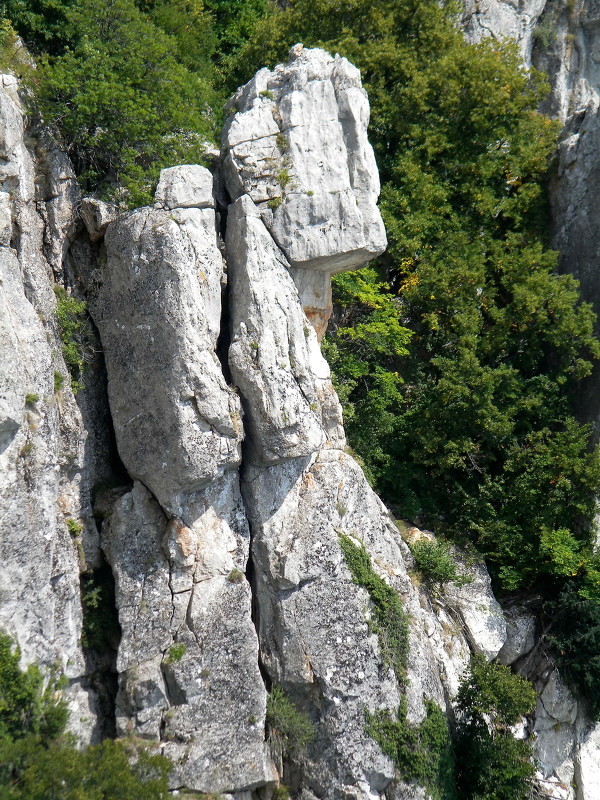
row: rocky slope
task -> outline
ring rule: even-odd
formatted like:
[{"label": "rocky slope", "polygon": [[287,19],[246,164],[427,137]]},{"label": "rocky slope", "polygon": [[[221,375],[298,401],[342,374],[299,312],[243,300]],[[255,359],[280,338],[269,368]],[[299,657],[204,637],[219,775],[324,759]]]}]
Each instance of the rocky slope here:
[{"label": "rocky slope", "polygon": [[[18,640],[25,660],[58,667],[68,677],[72,727],[84,742],[113,733],[139,736],[174,759],[173,788],[230,795],[239,800],[268,799],[283,780],[301,800],[399,800],[426,797],[424,789],[395,782],[394,765],[365,730],[365,711],[396,710],[404,693],[411,724],[425,718],[425,700],[433,700],[452,718],[452,701],[472,650],[510,664],[536,679],[540,697],[536,718],[526,723],[537,732],[541,787],[551,796],[593,800],[600,764],[599,737],[538,646],[533,618],[516,609],[506,622],[482,565],[461,566],[474,580],[433,597],[413,578],[410,550],[345,445],[341,410],[318,344],[330,311],[330,274],[358,267],[385,249],[385,234],[376,203],[379,187],[374,159],[366,134],[369,110],[358,71],[344,59],[296,46],[287,65],[261,71],[232,98],[223,137],[222,164],[214,173],[192,164],[163,171],[153,206],[122,215],[97,200],[80,198],[67,158],[27,126],[15,79],[4,75],[0,89],[1,206],[0,405],[0,625]],[[408,686],[402,687],[374,629],[369,595],[353,579],[342,553],[341,536],[367,549],[373,569],[400,597],[409,617]],[[55,285],[88,302],[92,323],[84,345],[88,367],[76,396],[62,352]],[[305,751],[286,754],[266,736],[266,694],[279,686],[310,718],[315,734]],[[118,621],[100,641],[90,625],[108,622],[116,610]],[[100,620],[89,596],[103,597]]]}]

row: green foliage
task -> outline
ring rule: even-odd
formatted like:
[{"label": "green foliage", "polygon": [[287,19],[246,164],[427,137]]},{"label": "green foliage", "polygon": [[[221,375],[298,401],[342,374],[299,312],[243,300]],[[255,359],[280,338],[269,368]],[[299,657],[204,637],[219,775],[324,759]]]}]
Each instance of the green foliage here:
[{"label": "green foliage", "polygon": [[453,746],[446,717],[437,705],[430,701],[426,703],[426,717],[419,725],[410,725],[407,720],[406,703],[403,697],[395,720],[388,711],[378,711],[373,714],[367,713],[367,731],[394,763],[402,780],[407,782],[414,781],[426,787],[435,800],[458,800],[455,785],[455,770]]},{"label": "green foliage", "polygon": [[53,387],[54,393],[59,392],[63,388],[65,379],[63,375],[57,371],[55,371],[53,377]]},{"label": "green foliage", "polygon": [[72,538],[77,538],[81,536],[83,529],[82,523],[74,519],[70,518],[66,520],[67,529]]},{"label": "green foliage", "polygon": [[555,651],[562,674],[571,685],[577,695],[586,699],[591,717],[596,720],[600,720],[600,603],[598,597],[598,577],[597,564],[582,579],[567,582],[557,599],[546,604],[546,612],[551,615],[551,627],[548,636],[548,641]]},{"label": "green foliage", "polygon": [[81,590],[83,621],[81,641],[83,647],[101,651],[113,648],[118,640],[120,631],[115,603],[114,590],[114,581],[109,567],[104,566],[83,575],[81,582]]},{"label": "green foliage", "polygon": [[19,667],[20,653],[18,648],[13,649],[12,641],[8,635],[0,632],[0,744],[6,740],[17,740],[31,734],[45,738],[54,738],[64,731],[68,716],[67,708],[59,693],[60,681],[53,675],[47,682],[37,665],[30,665],[24,671]]},{"label": "green foliage", "polygon": [[83,0],[64,8],[65,28],[68,32],[68,48],[39,58],[37,104],[45,121],[59,128],[80,180],[86,191],[99,190],[124,205],[135,205],[148,201],[160,168],[177,163],[196,162],[201,158],[202,142],[212,131],[210,104],[215,100],[212,88],[211,45],[202,33],[212,22],[194,1],[174,0],[152,3],[147,13],[140,11],[133,0],[113,0],[100,4],[92,0]]},{"label": "green foliage", "polygon": [[276,210],[282,203],[283,202],[282,197],[278,196],[277,197],[273,197],[268,200],[267,203],[268,207],[272,210]]},{"label": "green foliage", "polygon": [[10,20],[18,33],[24,40],[31,51],[36,54],[61,52],[70,40],[70,33],[67,18],[67,12],[72,4],[71,0],[3,0],[2,7],[3,16]]},{"label": "green foliage", "polygon": [[600,486],[599,459],[589,448],[590,430],[574,420],[569,398],[600,354],[591,309],[580,301],[576,280],[555,273],[556,255],[547,248],[548,212],[543,185],[550,157],[555,149],[559,125],[535,111],[548,87],[542,75],[524,72],[515,46],[490,40],[468,46],[455,22],[456,4],[424,0],[289,0],[259,21],[252,39],[238,53],[237,68],[249,74],[257,63],[274,63],[297,41],[343,54],[360,68],[372,107],[370,135],[374,143],[383,180],[382,206],[391,248],[379,264],[355,274],[338,275],[334,282],[334,314],[325,349],[344,408],[349,441],[365,461],[370,478],[399,515],[457,536],[469,536],[486,557],[497,584],[507,590],[552,586],[555,578],[585,567],[590,558],[594,499]]},{"label": "green foliage", "polygon": [[400,684],[405,683],[408,652],[408,619],[398,595],[373,569],[370,558],[365,548],[356,544],[348,536],[340,535],[340,544],[343,556],[352,576],[354,583],[366,589],[372,602],[373,616],[372,627],[377,634],[384,663],[392,667]]},{"label": "green foliage", "polygon": [[292,758],[299,757],[314,737],[314,728],[308,716],[297,707],[281,688],[274,686],[267,699],[267,712],[266,717],[270,740],[277,744],[285,755]]},{"label": "green foliage", "polygon": [[10,637],[0,631],[0,796],[17,800],[128,800],[168,800],[168,777],[171,767],[166,759],[143,750],[132,754],[123,742],[106,741],[83,751],[75,747],[70,738],[63,736],[68,718],[67,707],[59,692],[63,683],[54,676],[45,679],[38,667],[32,664],[24,671],[19,666],[20,652],[13,649]]},{"label": "green foliage", "polygon": [[459,574],[451,545],[447,542],[441,539],[430,541],[426,539],[420,539],[413,542],[409,542],[409,546],[417,567],[424,579],[432,588],[439,589],[446,583],[451,582],[458,586],[466,585],[472,581],[470,577]]},{"label": "green foliage", "polygon": [[524,715],[532,713],[535,707],[536,695],[532,686],[524,679],[511,673],[509,669],[498,664],[487,662],[483,656],[474,655],[468,673],[462,681],[457,698],[457,706],[461,715],[458,726],[457,745],[457,763],[459,795],[466,800],[524,800],[528,797],[534,771],[530,741],[514,740],[510,728]]},{"label": "green foliage", "polygon": [[243,583],[245,580],[245,576],[243,572],[237,568],[235,568],[227,575],[227,580],[232,583]]},{"label": "green foliage", "polygon": [[71,376],[71,385],[74,395],[82,388],[82,379],[85,365],[93,351],[93,334],[87,311],[87,303],[70,296],[62,286],[53,286],[56,299],[56,313],[62,345],[62,354]]},{"label": "green foliage", "polygon": [[288,169],[284,167],[284,168],[280,169],[276,177],[278,184],[284,189],[289,185],[292,179]]},{"label": "green foliage", "polygon": [[106,740],[102,744],[89,747],[82,752],[70,744],[60,741],[53,742],[47,745],[38,737],[30,736],[21,740],[0,745],[0,787],[4,790],[3,797],[19,800],[114,800],[165,800],[170,796],[168,792],[168,775],[171,769],[169,762],[161,756],[141,750],[132,759],[125,742]]},{"label": "green foliage", "polygon": [[33,406],[34,405],[38,402],[39,398],[39,396],[35,393],[27,393],[25,397],[25,404],[29,406]]},{"label": "green foliage", "polygon": [[170,663],[175,663],[180,661],[183,657],[187,651],[187,646],[183,643],[177,643],[172,645],[170,649],[166,660]]}]

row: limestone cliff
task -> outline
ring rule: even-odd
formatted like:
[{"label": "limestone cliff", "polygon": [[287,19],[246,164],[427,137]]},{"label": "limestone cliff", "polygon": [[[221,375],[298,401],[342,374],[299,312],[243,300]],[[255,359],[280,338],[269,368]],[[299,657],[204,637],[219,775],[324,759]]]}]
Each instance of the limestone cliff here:
[{"label": "limestone cliff", "polygon": [[[0,89],[1,206],[0,407],[0,625],[18,640],[25,660],[58,665],[68,678],[72,728],[84,742],[115,734],[139,736],[174,759],[173,789],[225,794],[240,800],[268,799],[282,779],[301,800],[410,800],[427,796],[423,788],[396,782],[393,763],[366,732],[365,712],[397,709],[403,692],[412,724],[425,718],[425,700],[433,700],[452,718],[452,701],[472,650],[535,674],[541,696],[535,723],[547,789],[575,798],[569,782],[575,777],[579,799],[592,800],[599,760],[598,735],[535,645],[535,622],[519,611],[506,622],[483,566],[470,564],[472,583],[432,597],[411,578],[412,557],[390,515],[345,447],[341,410],[318,341],[328,321],[331,273],[359,267],[385,249],[385,232],[376,204],[379,188],[373,153],[367,139],[368,102],[357,70],[343,58],[296,46],[287,65],[261,71],[233,97],[223,136],[222,166],[214,172],[190,164],[162,171],[153,206],[121,214],[99,201],[80,197],[69,163],[39,132],[28,131],[15,79],[4,75]],[[374,631],[369,595],[353,579],[341,550],[341,536],[365,547],[375,572],[398,593],[409,616],[408,685],[403,688]],[[88,302],[91,318],[83,385],[75,395],[64,359],[53,284]],[[278,686],[309,716],[316,734],[304,751],[285,754],[266,738],[266,695]],[[113,598],[119,624],[100,647],[85,630],[86,588],[91,578]],[[543,738],[558,725],[563,739]]]}]

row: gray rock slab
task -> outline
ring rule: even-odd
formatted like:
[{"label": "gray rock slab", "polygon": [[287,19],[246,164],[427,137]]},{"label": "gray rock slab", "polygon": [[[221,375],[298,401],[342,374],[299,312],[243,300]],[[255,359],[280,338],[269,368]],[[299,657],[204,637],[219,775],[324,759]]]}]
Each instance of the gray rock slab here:
[{"label": "gray rock slab", "polygon": [[103,535],[103,545],[116,578],[116,600],[122,632],[117,662],[119,673],[117,716],[119,731],[160,742],[163,752],[175,762],[171,784],[205,792],[244,790],[277,780],[264,740],[266,691],[258,666],[258,641],[251,614],[251,590],[244,574],[249,552],[249,533],[236,472],[230,469],[223,477],[188,499],[184,514],[186,521],[172,516],[168,521],[156,500],[139,482],[117,504]]},{"label": "gray rock slab", "polygon": [[340,406],[331,383],[329,368],[321,354],[315,333],[304,315],[294,283],[288,271],[286,260],[266,229],[256,208],[248,196],[243,196],[230,206],[228,215],[227,246],[230,288],[232,342],[229,351],[229,362],[234,380],[243,396],[250,444],[255,458],[262,463],[269,464],[312,453],[327,442],[338,446],[344,443]]},{"label": "gray rock slab", "polygon": [[217,244],[214,213],[211,209],[179,209],[169,212],[142,208],[110,225],[105,238],[108,261],[96,278],[97,291],[91,309],[103,343],[107,368],[110,405],[120,455],[130,474],[148,486],[164,508],[179,514],[183,494],[198,490],[223,470],[239,465],[242,432],[240,400],[227,385],[215,350],[220,329],[222,260]]},{"label": "gray rock slab", "polygon": [[179,165],[174,167],[166,168],[161,171],[159,180],[155,194],[155,204],[166,209],[185,208],[214,208],[213,187],[213,176],[209,170],[199,165]]},{"label": "gray rock slab", "polygon": [[393,671],[383,663],[378,641],[369,623],[371,614],[368,593],[354,583],[340,550],[339,534],[345,534],[366,546],[374,569],[397,591],[411,619],[407,698],[409,718],[416,723],[424,717],[423,697],[431,697],[444,707],[444,695],[440,678],[440,662],[424,630],[425,612],[404,564],[409,552],[382,503],[369,487],[359,466],[344,451],[331,450],[271,467],[247,467],[243,487],[253,533],[253,550],[262,660],[275,685],[281,685],[312,717],[316,726],[316,742],[303,761],[306,788],[329,798],[372,798],[385,790],[393,777],[393,766],[365,732],[364,712],[388,709],[393,715],[401,698]]},{"label": "gray rock slab", "polygon": [[259,207],[264,221],[292,267],[323,270],[328,273],[357,268],[383,251],[386,246],[385,230],[376,203],[379,192],[378,174],[373,152],[367,138],[369,107],[367,96],[361,85],[360,72],[345,59],[299,45],[291,49],[288,64],[277,66],[273,72],[263,69],[231,99],[229,106],[231,113],[224,127],[222,146],[227,187],[234,200],[246,192]]}]

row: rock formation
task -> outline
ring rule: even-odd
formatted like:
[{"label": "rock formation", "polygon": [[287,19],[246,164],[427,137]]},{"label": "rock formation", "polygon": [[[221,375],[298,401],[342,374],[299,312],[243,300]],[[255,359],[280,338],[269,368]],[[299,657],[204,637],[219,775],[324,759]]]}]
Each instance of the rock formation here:
[{"label": "rock formation", "polygon": [[[57,148],[27,133],[15,78],[3,75],[0,91],[0,294],[0,625],[20,643],[24,660],[59,667],[69,680],[71,727],[83,742],[114,734],[139,736],[174,760],[173,787],[249,800],[266,799],[283,779],[301,800],[411,800],[426,796],[422,787],[397,784],[392,761],[366,732],[365,713],[397,709],[404,695],[410,724],[423,720],[428,699],[448,713],[472,650],[536,676],[541,700],[535,723],[541,763],[540,786],[577,783],[577,800],[592,800],[599,760],[598,735],[535,645],[535,624],[518,610],[506,620],[491,591],[483,564],[460,565],[473,581],[435,597],[411,577],[412,557],[394,521],[345,447],[341,409],[317,342],[328,322],[331,273],[359,267],[385,249],[385,233],[377,207],[378,173],[366,135],[369,111],[358,71],[343,58],[295,46],[288,64],[260,72],[233,97],[223,139],[222,177],[231,201],[227,208],[216,200],[211,172],[190,164],[162,171],[153,206],[121,214],[105,202],[80,197],[69,163]],[[375,573],[398,593],[409,619],[408,683],[399,680],[374,629],[370,595],[356,583],[342,553],[343,538],[365,549]],[[63,356],[53,283],[88,302],[91,316],[88,368],[76,395]],[[279,686],[311,720],[315,735],[304,751],[286,753],[267,737],[267,695]],[[113,594],[119,624],[101,650],[86,628],[88,582]],[[539,9],[510,29],[522,37]]]}]

